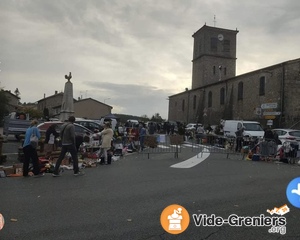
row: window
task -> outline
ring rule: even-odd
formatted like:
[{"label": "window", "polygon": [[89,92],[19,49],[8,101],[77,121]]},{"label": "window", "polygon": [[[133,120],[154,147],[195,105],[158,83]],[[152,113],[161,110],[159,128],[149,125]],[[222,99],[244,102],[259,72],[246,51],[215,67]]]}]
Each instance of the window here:
[{"label": "window", "polygon": [[259,87],[259,95],[261,96],[265,95],[265,76],[264,76],[260,78]]},{"label": "window", "polygon": [[212,107],[212,93],[211,90],[208,94],[208,107]]},{"label": "window", "polygon": [[182,111],[184,111],[185,107],[185,100],[183,98],[182,103]]},{"label": "window", "polygon": [[224,73],[225,77],[227,73],[227,68],[225,66],[224,68]]},{"label": "window", "polygon": [[193,98],[193,109],[196,109],[196,95],[194,95]]},{"label": "window", "polygon": [[230,40],[224,40],[223,43],[223,51],[226,52],[230,52]]},{"label": "window", "polygon": [[217,51],[217,47],[218,39],[216,38],[211,38],[211,51]]},{"label": "window", "polygon": [[243,100],[243,82],[239,82],[238,85],[238,100]]},{"label": "window", "polygon": [[222,88],[220,90],[220,105],[224,105],[225,101],[225,90],[226,89]]},{"label": "window", "polygon": [[260,124],[258,123],[244,123],[244,126],[246,130],[251,131],[264,131]]},{"label": "window", "polygon": [[216,72],[216,66],[213,66],[213,73],[215,76]]}]

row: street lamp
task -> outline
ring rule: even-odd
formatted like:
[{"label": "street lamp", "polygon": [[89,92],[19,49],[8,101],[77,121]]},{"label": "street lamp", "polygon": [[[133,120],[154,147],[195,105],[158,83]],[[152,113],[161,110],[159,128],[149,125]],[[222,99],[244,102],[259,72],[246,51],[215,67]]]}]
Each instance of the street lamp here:
[{"label": "street lamp", "polygon": [[105,101],[110,99],[112,98],[105,98],[104,101],[105,104]]}]

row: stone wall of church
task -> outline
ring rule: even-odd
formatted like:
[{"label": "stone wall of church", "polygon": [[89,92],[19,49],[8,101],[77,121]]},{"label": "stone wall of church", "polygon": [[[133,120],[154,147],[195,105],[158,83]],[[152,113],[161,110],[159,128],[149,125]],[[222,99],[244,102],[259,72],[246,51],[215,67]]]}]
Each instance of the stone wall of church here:
[{"label": "stone wall of church", "polygon": [[[294,123],[300,128],[300,103],[299,99],[300,93],[300,59],[295,60],[286,62],[251,72],[229,79],[217,82],[217,83],[208,85],[204,87],[190,90],[170,97],[169,114],[169,119],[184,122],[198,122],[206,124],[218,124],[221,119],[234,119],[253,120],[261,122],[265,127],[268,119],[272,119],[274,123],[274,127],[291,127]],[[261,105],[273,103],[277,104],[277,108],[261,109]],[[225,102],[221,104],[221,91],[222,87],[225,91]],[[261,90],[261,79],[264,79],[264,91]],[[239,90],[242,84],[242,95],[239,96]],[[273,115],[278,112],[283,113],[282,115]],[[210,104],[209,95],[211,95],[211,106]]]}]

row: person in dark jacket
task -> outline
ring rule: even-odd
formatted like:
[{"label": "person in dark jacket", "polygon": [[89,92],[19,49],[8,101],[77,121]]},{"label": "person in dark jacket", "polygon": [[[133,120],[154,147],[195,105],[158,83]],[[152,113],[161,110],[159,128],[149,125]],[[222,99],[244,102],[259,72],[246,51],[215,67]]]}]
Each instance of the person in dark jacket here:
[{"label": "person in dark jacket", "polygon": [[44,146],[45,156],[46,158],[50,158],[51,157],[51,153],[55,150],[55,140],[58,136],[59,138],[59,134],[56,130],[57,124],[52,124],[47,130],[45,134],[45,139]]},{"label": "person in dark jacket", "polygon": [[236,152],[240,152],[242,148],[243,142],[243,137],[244,127],[241,127],[235,132],[236,136],[236,146],[235,150]]},{"label": "person in dark jacket", "polygon": [[53,177],[57,177],[61,176],[59,172],[59,170],[61,163],[65,156],[68,151],[71,155],[73,163],[73,167],[74,175],[76,176],[80,176],[84,175],[84,172],[79,171],[78,160],[78,159],[75,136],[75,125],[74,127],[75,117],[71,115],[68,119],[68,122],[67,122],[62,125],[60,135],[62,143],[62,147],[61,152],[57,161],[54,168]]},{"label": "person in dark jacket", "polygon": [[266,130],[265,128],[264,139],[267,141],[274,141],[274,135],[273,131],[269,128],[267,128]]}]

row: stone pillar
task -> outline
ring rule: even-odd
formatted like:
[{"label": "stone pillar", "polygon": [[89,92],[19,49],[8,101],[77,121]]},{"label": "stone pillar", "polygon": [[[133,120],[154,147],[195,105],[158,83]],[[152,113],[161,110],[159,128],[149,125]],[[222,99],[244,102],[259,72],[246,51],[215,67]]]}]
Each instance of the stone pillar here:
[{"label": "stone pillar", "polygon": [[71,72],[68,77],[66,74],[65,78],[69,80],[65,83],[64,93],[61,108],[60,117],[60,121],[63,121],[68,120],[69,116],[75,115],[74,114],[74,109],[73,90],[73,85],[71,81],[70,83],[71,76]]}]

